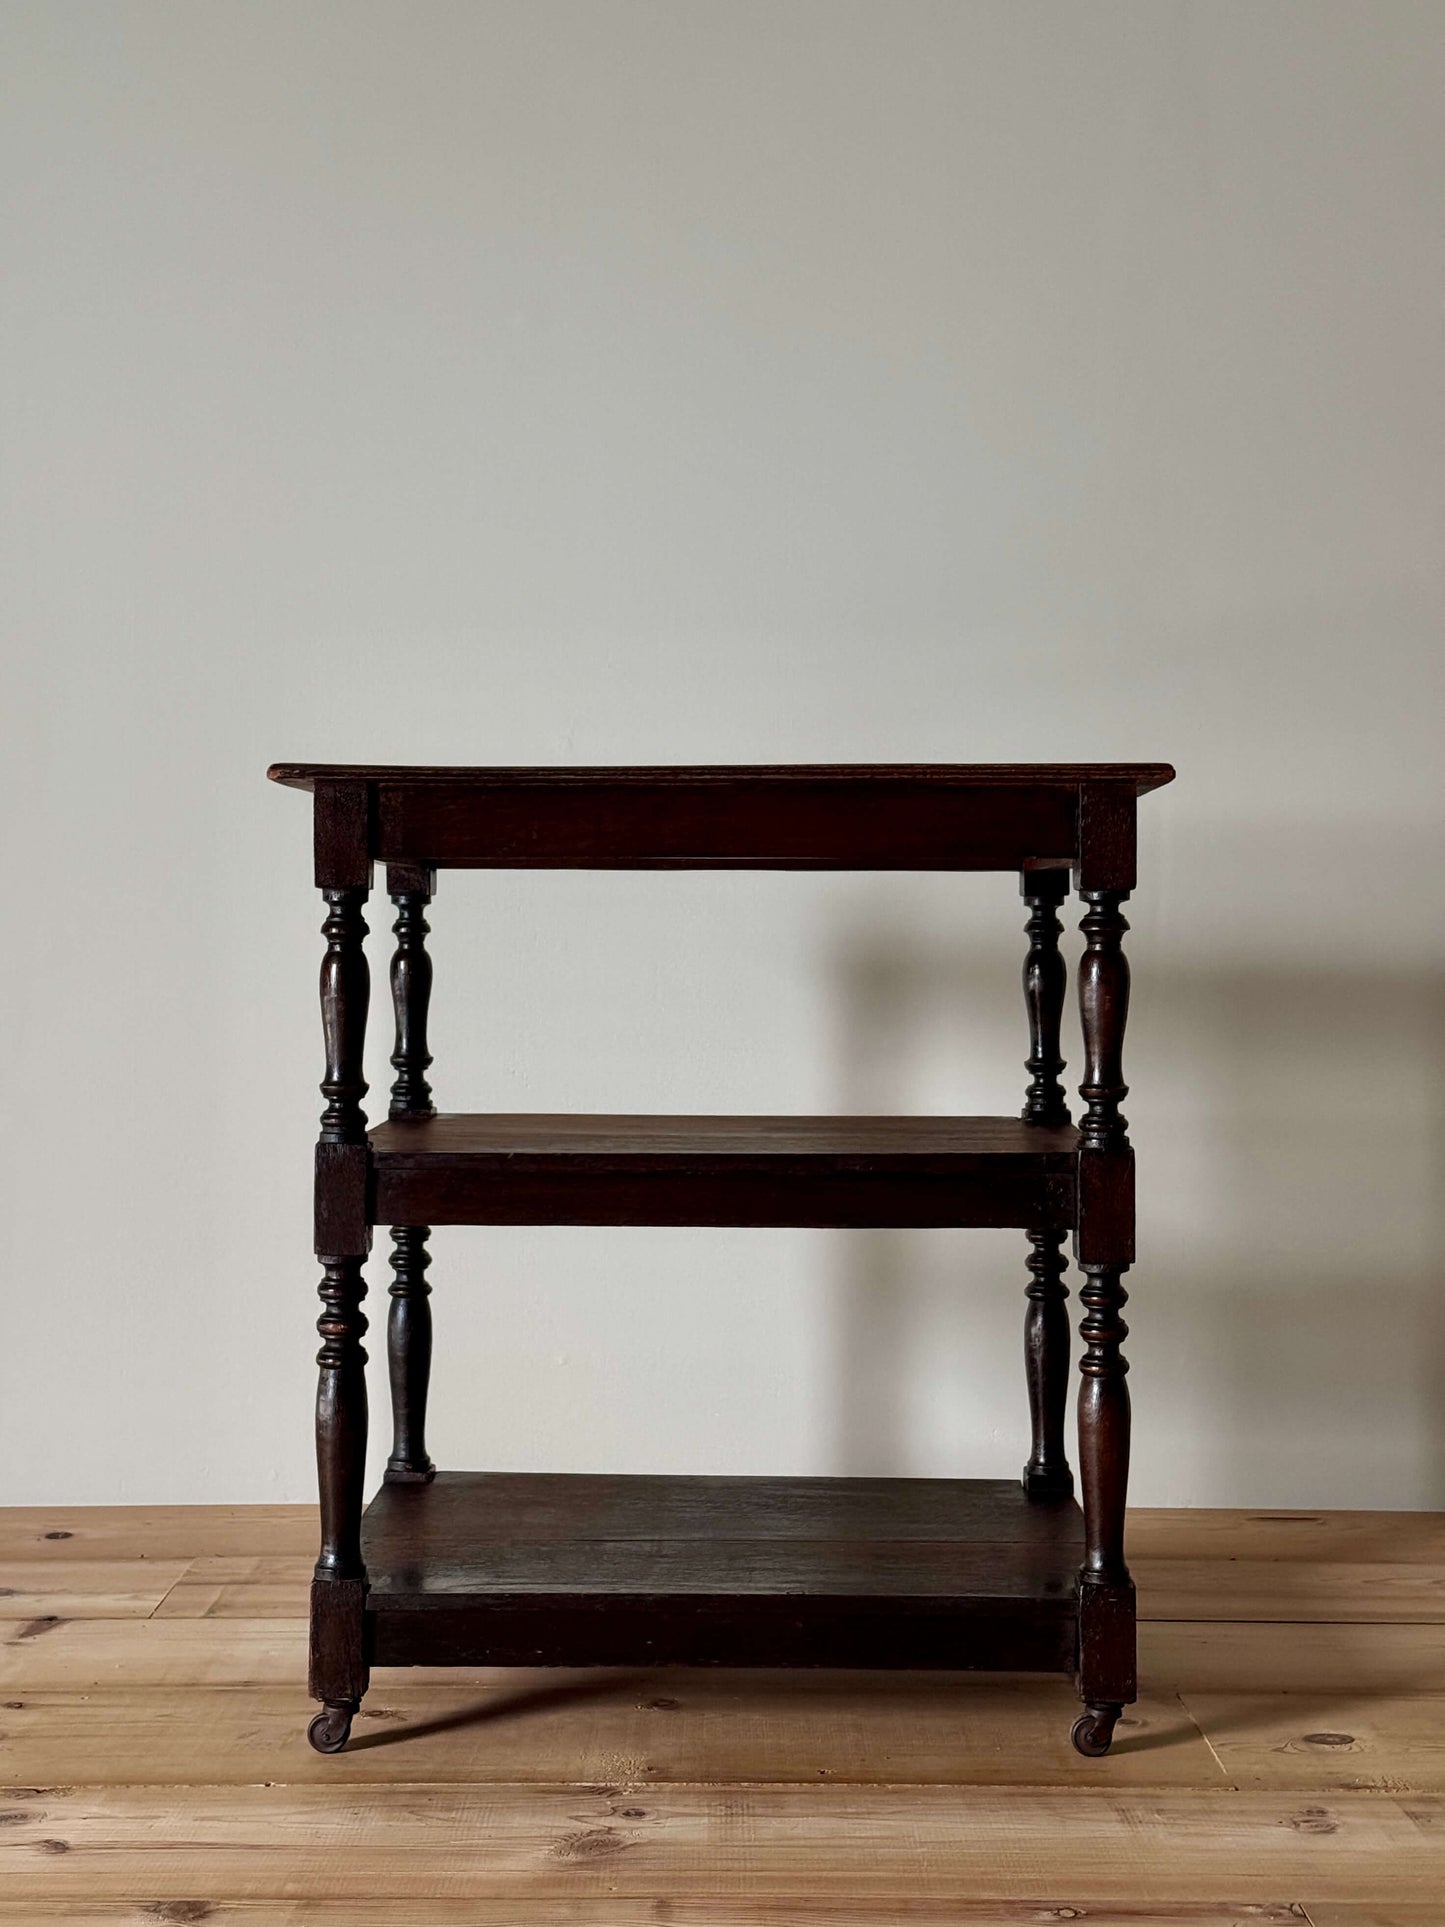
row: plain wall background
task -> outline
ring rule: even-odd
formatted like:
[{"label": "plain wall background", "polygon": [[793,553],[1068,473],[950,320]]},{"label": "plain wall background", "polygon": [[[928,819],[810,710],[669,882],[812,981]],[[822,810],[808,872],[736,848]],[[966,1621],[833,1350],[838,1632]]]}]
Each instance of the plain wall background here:
[{"label": "plain wall background", "polygon": [[[1111,5],[815,0],[7,4],[0,8],[5,652],[0,1493],[7,1502],[308,1499],[315,1341],[309,1171],[321,1073],[307,800],[262,780],[273,758],[465,762],[1173,759],[1179,782],[1145,803],[1128,1070],[1143,1206],[1130,1312],[1139,1501],[1376,1506],[1445,1504],[1442,497],[1441,176],[1445,12],[1396,0],[1129,0]],[[1015,1473],[1025,1457],[1021,1234],[519,1230],[436,1234],[433,1454],[456,1466]],[[436,1089],[451,1109],[1015,1110],[1023,1091],[1022,912],[1011,877],[445,876],[434,911]],[[390,1078],[384,993],[371,1027],[372,1114]],[[373,1319],[373,1445],[387,1449],[380,1318]],[[383,992],[390,906],[372,898],[373,982]]]}]

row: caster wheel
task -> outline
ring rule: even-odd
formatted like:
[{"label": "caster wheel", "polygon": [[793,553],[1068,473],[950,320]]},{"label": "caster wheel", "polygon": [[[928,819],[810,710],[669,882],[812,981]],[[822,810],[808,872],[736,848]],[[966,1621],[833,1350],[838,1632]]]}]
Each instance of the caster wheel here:
[{"label": "caster wheel", "polygon": [[1111,1706],[1090,1706],[1073,1726],[1071,1736],[1073,1746],[1078,1753],[1087,1757],[1101,1757],[1107,1754],[1111,1745],[1115,1724],[1122,1709]]},{"label": "caster wheel", "polygon": [[349,1704],[327,1703],[321,1712],[312,1719],[307,1729],[307,1738],[313,1749],[324,1754],[336,1754],[345,1747],[350,1736],[355,1707]]}]

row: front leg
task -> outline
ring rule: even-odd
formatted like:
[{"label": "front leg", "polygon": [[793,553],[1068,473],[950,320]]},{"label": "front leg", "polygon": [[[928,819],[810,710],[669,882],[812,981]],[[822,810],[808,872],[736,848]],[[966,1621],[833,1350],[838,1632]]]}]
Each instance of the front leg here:
[{"label": "front leg", "polygon": [[1122,1280],[1134,1257],[1134,1159],[1120,1105],[1127,1091],[1121,1067],[1129,997],[1129,968],[1122,950],[1124,890],[1085,889],[1089,909],[1082,926],[1087,946],[1080,965],[1080,1004],[1085,1046],[1085,1078],[1080,1090],[1087,1108],[1080,1125],[1076,1256],[1085,1279],[1079,1295],[1085,1310],[1078,1409],[1079,1461],[1085,1528],[1085,1555],[1079,1578],[1079,1695],[1088,1708],[1073,1731],[1074,1745],[1087,1755],[1106,1752],[1121,1708],[1136,1697],[1136,1600],[1124,1548],[1131,1423],[1122,1309],[1128,1298]]},{"label": "front leg", "polygon": [[315,1422],[321,1541],[311,1589],[309,1686],[324,1708],[307,1731],[312,1746],[332,1753],[343,1747],[367,1683],[364,1643],[366,1577],[360,1540],[368,1424],[363,1337],[368,1325],[361,1306],[366,1290],[363,1267],[371,1243],[366,1207],[367,1154],[363,1059],[370,982],[365,955],[364,888],[327,888],[326,951],[321,973],[321,1001],[326,1060],[322,1091],[326,1100],[316,1158],[316,1247],[322,1266],[319,1369]]},{"label": "front leg", "polygon": [[321,1522],[321,1545],[311,1588],[309,1690],[325,1707],[308,1728],[309,1741],[318,1751],[333,1752],[344,1746],[368,1681],[363,1640],[366,1582],[360,1539],[368,1424],[363,1338],[368,1322],[360,1307],[366,1291],[361,1257],[323,1257],[321,1338],[316,1416],[316,1443]]},{"label": "front leg", "polygon": [[[1031,1246],[1024,1335],[1025,1368],[1032,1428],[1032,1449],[1023,1473],[1023,1486],[1030,1499],[1067,1499],[1073,1495],[1073,1481],[1063,1440],[1069,1371],[1069,1328],[1065,1305],[1063,1232],[1034,1227],[1027,1234]],[[1071,1117],[1060,1077],[1065,1065],[1059,1041],[1068,974],[1058,946],[1062,927],[1056,911],[1068,893],[1069,873],[1058,868],[1022,871],[1019,891],[1030,912],[1025,926],[1029,941],[1022,977],[1030,1044],[1026,1067],[1031,1074],[1021,1118],[1041,1128],[1068,1126]]]}]

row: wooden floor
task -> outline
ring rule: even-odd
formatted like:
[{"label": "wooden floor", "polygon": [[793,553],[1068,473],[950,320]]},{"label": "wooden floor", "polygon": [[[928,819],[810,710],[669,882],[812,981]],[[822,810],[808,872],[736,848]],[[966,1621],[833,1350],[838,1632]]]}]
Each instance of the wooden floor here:
[{"label": "wooden floor", "polygon": [[230,1923],[367,1927],[845,1927],[980,1927],[1073,1921],[1092,1927],[1242,1927],[1284,1921],[1323,1927],[1445,1927],[1445,1514],[1138,1512],[1130,1550],[1141,1593],[1143,1694],[1107,1760],[1081,1760],[1067,1745],[1073,1702],[1065,1682],[954,1675],[378,1672],[347,1753],[325,1760],[304,1746],[304,1601],[316,1527],[308,1508],[0,1510],[0,1923]]}]

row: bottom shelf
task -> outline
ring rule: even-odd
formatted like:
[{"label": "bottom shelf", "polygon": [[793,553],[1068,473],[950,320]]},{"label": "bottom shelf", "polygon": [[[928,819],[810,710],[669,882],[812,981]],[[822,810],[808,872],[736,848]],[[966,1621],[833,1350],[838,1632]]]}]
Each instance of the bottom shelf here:
[{"label": "bottom shelf", "polygon": [[1075,1502],[1030,1500],[1009,1481],[468,1473],[439,1473],[431,1485],[385,1485],[365,1512],[362,1544],[370,1582],[365,1619],[371,1664],[614,1665],[660,1664],[836,1666],[1072,1671],[1075,1661],[1082,1518]]}]

